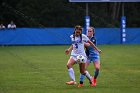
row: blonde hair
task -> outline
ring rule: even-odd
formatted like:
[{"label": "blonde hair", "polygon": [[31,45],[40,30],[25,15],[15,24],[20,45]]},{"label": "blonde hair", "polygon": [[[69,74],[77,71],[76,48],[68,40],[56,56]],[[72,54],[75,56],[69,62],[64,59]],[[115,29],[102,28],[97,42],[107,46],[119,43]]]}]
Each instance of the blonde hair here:
[{"label": "blonde hair", "polygon": [[95,28],[91,26],[88,28],[92,29],[93,33],[93,37],[95,34]]}]

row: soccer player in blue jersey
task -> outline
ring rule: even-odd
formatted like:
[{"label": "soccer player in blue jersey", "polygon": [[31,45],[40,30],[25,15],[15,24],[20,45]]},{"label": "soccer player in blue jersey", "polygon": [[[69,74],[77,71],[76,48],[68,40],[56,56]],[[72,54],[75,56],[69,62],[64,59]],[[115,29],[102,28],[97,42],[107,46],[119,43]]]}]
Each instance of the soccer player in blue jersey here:
[{"label": "soccer player in blue jersey", "polygon": [[68,85],[72,85],[76,84],[75,78],[74,71],[72,67],[73,67],[73,65],[77,63],[77,56],[80,55],[84,56],[85,57],[84,62],[79,62],[79,67],[81,75],[86,76],[88,79],[90,83],[90,86],[93,86],[92,79],[90,75],[86,70],[85,72],[85,65],[87,60],[86,55],[84,48],[84,43],[87,42],[88,42],[89,45],[99,52],[100,52],[102,51],[98,49],[89,39],[86,35],[82,34],[82,27],[79,25],[77,25],[74,30],[74,31],[73,35],[70,36],[72,43],[72,44],[65,52],[66,56],[67,55],[71,52],[71,55],[67,63],[68,72],[71,80],[65,83]]},{"label": "soccer player in blue jersey", "polygon": [[[87,68],[91,62],[93,62],[95,69],[94,73],[94,77],[92,78],[93,86],[96,86],[96,80],[99,74],[100,64],[100,59],[99,52],[95,50],[95,49],[91,47],[89,43],[85,43],[86,50],[87,60],[85,67],[86,65],[86,70]],[[97,45],[97,44],[95,36],[95,29],[93,27],[89,27],[88,30],[88,37],[90,40],[91,41],[95,44],[93,45]],[[80,78],[80,85],[79,83],[78,87],[82,87],[83,85],[84,77],[81,73]],[[88,71],[87,72],[88,74]]]}]

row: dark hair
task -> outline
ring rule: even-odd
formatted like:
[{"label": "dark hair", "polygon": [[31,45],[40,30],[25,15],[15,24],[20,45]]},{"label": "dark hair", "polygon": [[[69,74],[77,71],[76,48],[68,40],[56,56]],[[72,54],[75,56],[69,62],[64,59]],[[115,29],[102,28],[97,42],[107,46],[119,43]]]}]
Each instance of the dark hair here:
[{"label": "dark hair", "polygon": [[82,42],[82,26],[78,25],[76,25],[74,30],[73,35],[74,41],[75,39],[75,31],[77,30],[81,30],[80,38]]}]

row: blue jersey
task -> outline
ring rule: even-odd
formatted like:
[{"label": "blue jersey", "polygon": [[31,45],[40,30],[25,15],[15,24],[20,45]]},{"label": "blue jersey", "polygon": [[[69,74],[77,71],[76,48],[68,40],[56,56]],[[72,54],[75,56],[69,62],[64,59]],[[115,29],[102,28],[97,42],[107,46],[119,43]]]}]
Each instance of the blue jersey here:
[{"label": "blue jersey", "polygon": [[[92,62],[90,61],[94,62],[100,59],[99,56],[98,50],[97,52],[90,44],[90,46],[86,47],[86,54],[89,61]],[[94,36],[90,38],[91,42],[92,42],[96,45],[97,45],[96,38]]]}]

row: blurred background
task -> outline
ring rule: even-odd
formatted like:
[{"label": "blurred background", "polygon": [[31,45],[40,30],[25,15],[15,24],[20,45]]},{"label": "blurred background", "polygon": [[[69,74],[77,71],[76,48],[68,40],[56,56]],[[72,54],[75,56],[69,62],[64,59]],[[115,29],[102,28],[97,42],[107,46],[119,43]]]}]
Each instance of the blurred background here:
[{"label": "blurred background", "polygon": [[[0,21],[1,27],[3,27],[0,32],[0,45],[33,45],[60,44],[71,44],[71,41],[69,37],[73,32],[74,28],[75,25],[79,25],[83,26],[84,30],[83,33],[86,34],[87,28],[87,27],[91,26],[95,27],[96,35],[98,43],[99,44],[140,44],[140,9],[140,2],[91,2],[87,3],[83,2],[69,2],[69,0],[3,0],[0,4]],[[13,29],[9,29],[9,28],[11,24]]]},{"label": "blurred background", "polygon": [[[0,4],[0,23],[2,23],[6,25],[12,20],[16,23],[17,27],[64,27],[73,27],[77,24],[84,25],[84,19],[86,12],[86,4],[84,3],[71,3],[67,0],[3,0]],[[124,4],[124,15],[127,16],[127,27],[140,27],[140,3],[138,2],[131,2],[125,3],[117,2],[107,3],[109,2],[105,2],[103,3],[89,3],[89,14],[91,21],[91,25],[93,25],[96,27],[120,27],[120,21],[122,13],[123,7],[122,9],[122,4]]]}]

